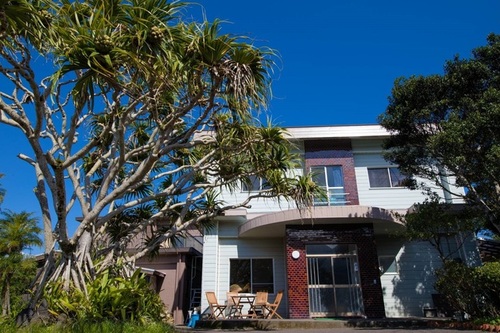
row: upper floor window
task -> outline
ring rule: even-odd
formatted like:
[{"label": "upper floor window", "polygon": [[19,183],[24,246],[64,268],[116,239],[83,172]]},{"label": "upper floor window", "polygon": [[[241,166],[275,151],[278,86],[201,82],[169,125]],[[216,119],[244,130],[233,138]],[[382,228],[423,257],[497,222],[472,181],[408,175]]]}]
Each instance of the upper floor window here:
[{"label": "upper floor window", "polygon": [[379,188],[383,187],[387,188],[396,187],[404,187],[404,182],[409,178],[405,175],[403,175],[397,167],[382,167],[378,168],[368,168],[369,183],[371,188]]},{"label": "upper floor window", "polygon": [[267,258],[261,258],[255,259],[230,259],[230,286],[237,285],[242,292],[249,292],[254,293],[258,291],[266,291],[271,294],[274,293],[273,261],[273,259]]},{"label": "upper floor window", "polygon": [[242,190],[245,192],[256,192],[262,190],[270,188],[265,179],[255,175],[252,175],[248,177],[249,181],[249,182],[242,181]]},{"label": "upper floor window", "polygon": [[345,205],[347,202],[346,197],[347,193],[345,193],[343,172],[341,166],[315,166],[310,169],[312,177],[316,184],[323,187],[326,193],[327,198],[315,198],[314,205]]}]

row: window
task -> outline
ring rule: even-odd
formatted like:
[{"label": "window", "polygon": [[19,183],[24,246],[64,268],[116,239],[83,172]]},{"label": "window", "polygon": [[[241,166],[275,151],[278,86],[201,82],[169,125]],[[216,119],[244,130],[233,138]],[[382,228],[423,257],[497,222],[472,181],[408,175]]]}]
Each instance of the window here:
[{"label": "window", "polygon": [[266,291],[271,294],[274,293],[273,261],[272,259],[271,259],[230,259],[230,286],[237,284],[242,290],[242,292],[249,292],[254,293],[258,291]]},{"label": "window", "polygon": [[368,168],[368,172],[370,187],[375,188],[379,188],[384,187],[388,188],[395,187],[404,187],[404,184],[408,177],[402,174],[397,167],[385,167],[381,168]]},{"label": "window", "polygon": [[312,178],[316,184],[322,186],[325,190],[327,197],[325,198],[315,198],[314,205],[344,205],[348,202],[346,198],[347,193],[345,193],[344,185],[344,181],[343,174],[341,166],[315,166],[311,168]]},{"label": "window", "polygon": [[439,243],[443,256],[447,259],[451,259],[459,262],[463,262],[462,253],[463,242],[458,235],[450,236],[442,235]]},{"label": "window", "polygon": [[267,181],[263,178],[259,177],[255,175],[252,175],[248,177],[249,181],[248,183],[243,181],[242,182],[242,191],[247,192],[253,192],[262,190],[270,188],[267,183]]},{"label": "window", "polygon": [[389,273],[392,274],[397,274],[397,265],[395,256],[379,256],[379,265],[380,273],[383,274]]}]

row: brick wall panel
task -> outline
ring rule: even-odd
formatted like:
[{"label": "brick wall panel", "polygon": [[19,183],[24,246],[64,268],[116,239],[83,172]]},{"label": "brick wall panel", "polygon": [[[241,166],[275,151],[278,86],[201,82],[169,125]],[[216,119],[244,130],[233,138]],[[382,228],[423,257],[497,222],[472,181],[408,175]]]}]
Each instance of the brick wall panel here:
[{"label": "brick wall panel", "polygon": [[[374,239],[373,228],[371,224],[355,224],[351,225],[317,225],[313,227],[307,226],[287,226],[286,233],[287,243],[287,272],[288,284],[289,318],[294,319],[300,319],[309,318],[309,310],[307,280],[307,264],[305,248],[307,243],[315,242],[336,243],[349,243],[357,245],[358,253],[358,259],[365,316],[369,318],[381,318],[385,316],[383,298],[378,267],[378,258]],[[295,250],[299,251],[300,255],[299,259],[293,259],[290,254]]]}]

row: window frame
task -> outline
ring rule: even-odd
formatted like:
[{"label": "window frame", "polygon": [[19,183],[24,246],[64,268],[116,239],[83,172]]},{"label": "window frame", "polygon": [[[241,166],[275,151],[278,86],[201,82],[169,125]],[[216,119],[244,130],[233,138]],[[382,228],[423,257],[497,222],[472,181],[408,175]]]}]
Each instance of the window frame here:
[{"label": "window frame", "polygon": [[[245,257],[247,258],[229,258],[229,284],[228,291],[230,286],[239,282],[237,281],[232,281],[232,261],[239,261],[246,260],[250,261],[249,272],[250,280],[248,283],[250,284],[248,292],[253,293],[264,289],[258,289],[258,285],[269,285],[271,290],[267,290],[269,294],[274,294],[276,289],[275,280],[275,263],[274,258],[270,257],[249,257],[251,258]],[[265,282],[255,282],[253,275],[253,268],[254,262],[259,260],[270,260],[271,264],[271,271],[270,273],[271,277],[271,281]],[[243,288],[245,286],[239,286]]]},{"label": "window frame", "polygon": [[[395,255],[379,255],[378,257],[378,261],[380,273],[380,275],[398,275],[399,273],[399,264]],[[381,259],[387,259],[391,260],[391,264],[385,269]],[[390,271],[387,269],[391,267],[394,267],[393,271]]]},{"label": "window frame", "polygon": [[[369,187],[371,189],[401,189],[406,187],[406,186],[402,184],[405,180],[409,178],[409,176],[404,175],[397,166],[377,166],[373,167],[367,167],[367,171]],[[386,170],[386,174],[389,185],[390,186],[374,186],[372,183],[370,173],[371,170],[382,170],[384,169]],[[396,186],[395,184],[394,186],[394,180],[392,176],[391,169],[397,170],[401,178]]]},{"label": "window frame", "polygon": [[[314,165],[309,167],[309,173],[313,174],[313,179],[316,183],[315,177],[320,176],[324,179],[324,184],[317,183],[320,187],[324,188],[326,193],[326,200],[319,200],[318,201],[316,197],[312,206],[341,206],[349,204],[348,195],[346,192],[344,169],[343,165],[337,164],[330,165]],[[342,186],[330,186],[330,183],[335,181],[333,179],[331,182],[329,176],[338,170],[340,174]],[[336,171],[330,172],[329,169],[331,169]],[[318,172],[321,168],[323,172]],[[340,198],[338,200],[333,198]],[[342,192],[337,192],[340,190]]]},{"label": "window frame", "polygon": [[[256,175],[251,175],[247,177],[251,179],[251,187],[247,187],[250,185],[246,183],[242,181],[241,182],[241,192],[247,193],[256,192],[257,192],[271,188],[268,186],[266,186],[266,179]],[[259,181],[259,185],[257,189],[253,186],[255,185],[257,180]]]}]

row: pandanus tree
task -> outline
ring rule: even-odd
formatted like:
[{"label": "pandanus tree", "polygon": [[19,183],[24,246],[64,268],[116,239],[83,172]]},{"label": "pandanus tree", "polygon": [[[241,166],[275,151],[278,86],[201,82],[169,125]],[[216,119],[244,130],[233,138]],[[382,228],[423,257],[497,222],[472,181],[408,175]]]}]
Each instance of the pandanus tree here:
[{"label": "pandanus tree", "polygon": [[[45,249],[48,256],[34,300],[47,280],[63,279],[66,285],[85,289],[85,278],[119,261],[128,268],[140,257],[155,252],[163,244],[171,242],[189,228],[202,228],[229,209],[248,206],[253,199],[261,197],[295,201],[300,208],[309,206],[317,187],[308,177],[296,176],[292,172],[300,162],[283,129],[259,122],[257,116],[269,103],[274,54],[271,49],[255,46],[246,38],[220,33],[220,22],[189,22],[182,18],[186,4],[164,0],[36,1],[2,1],[0,8],[3,36],[0,40],[0,72],[3,76],[0,95],[0,123],[15,127],[23,133],[32,150],[18,156],[32,166],[36,177],[35,191],[43,218]],[[220,190],[235,191],[241,183],[250,183],[254,177],[265,179],[268,185],[239,202],[224,203],[219,196]],[[137,234],[147,232],[147,236],[136,251],[125,251]],[[79,218],[76,230],[70,234],[68,216],[76,211]],[[61,260],[54,261],[54,247],[61,250]]]}]

